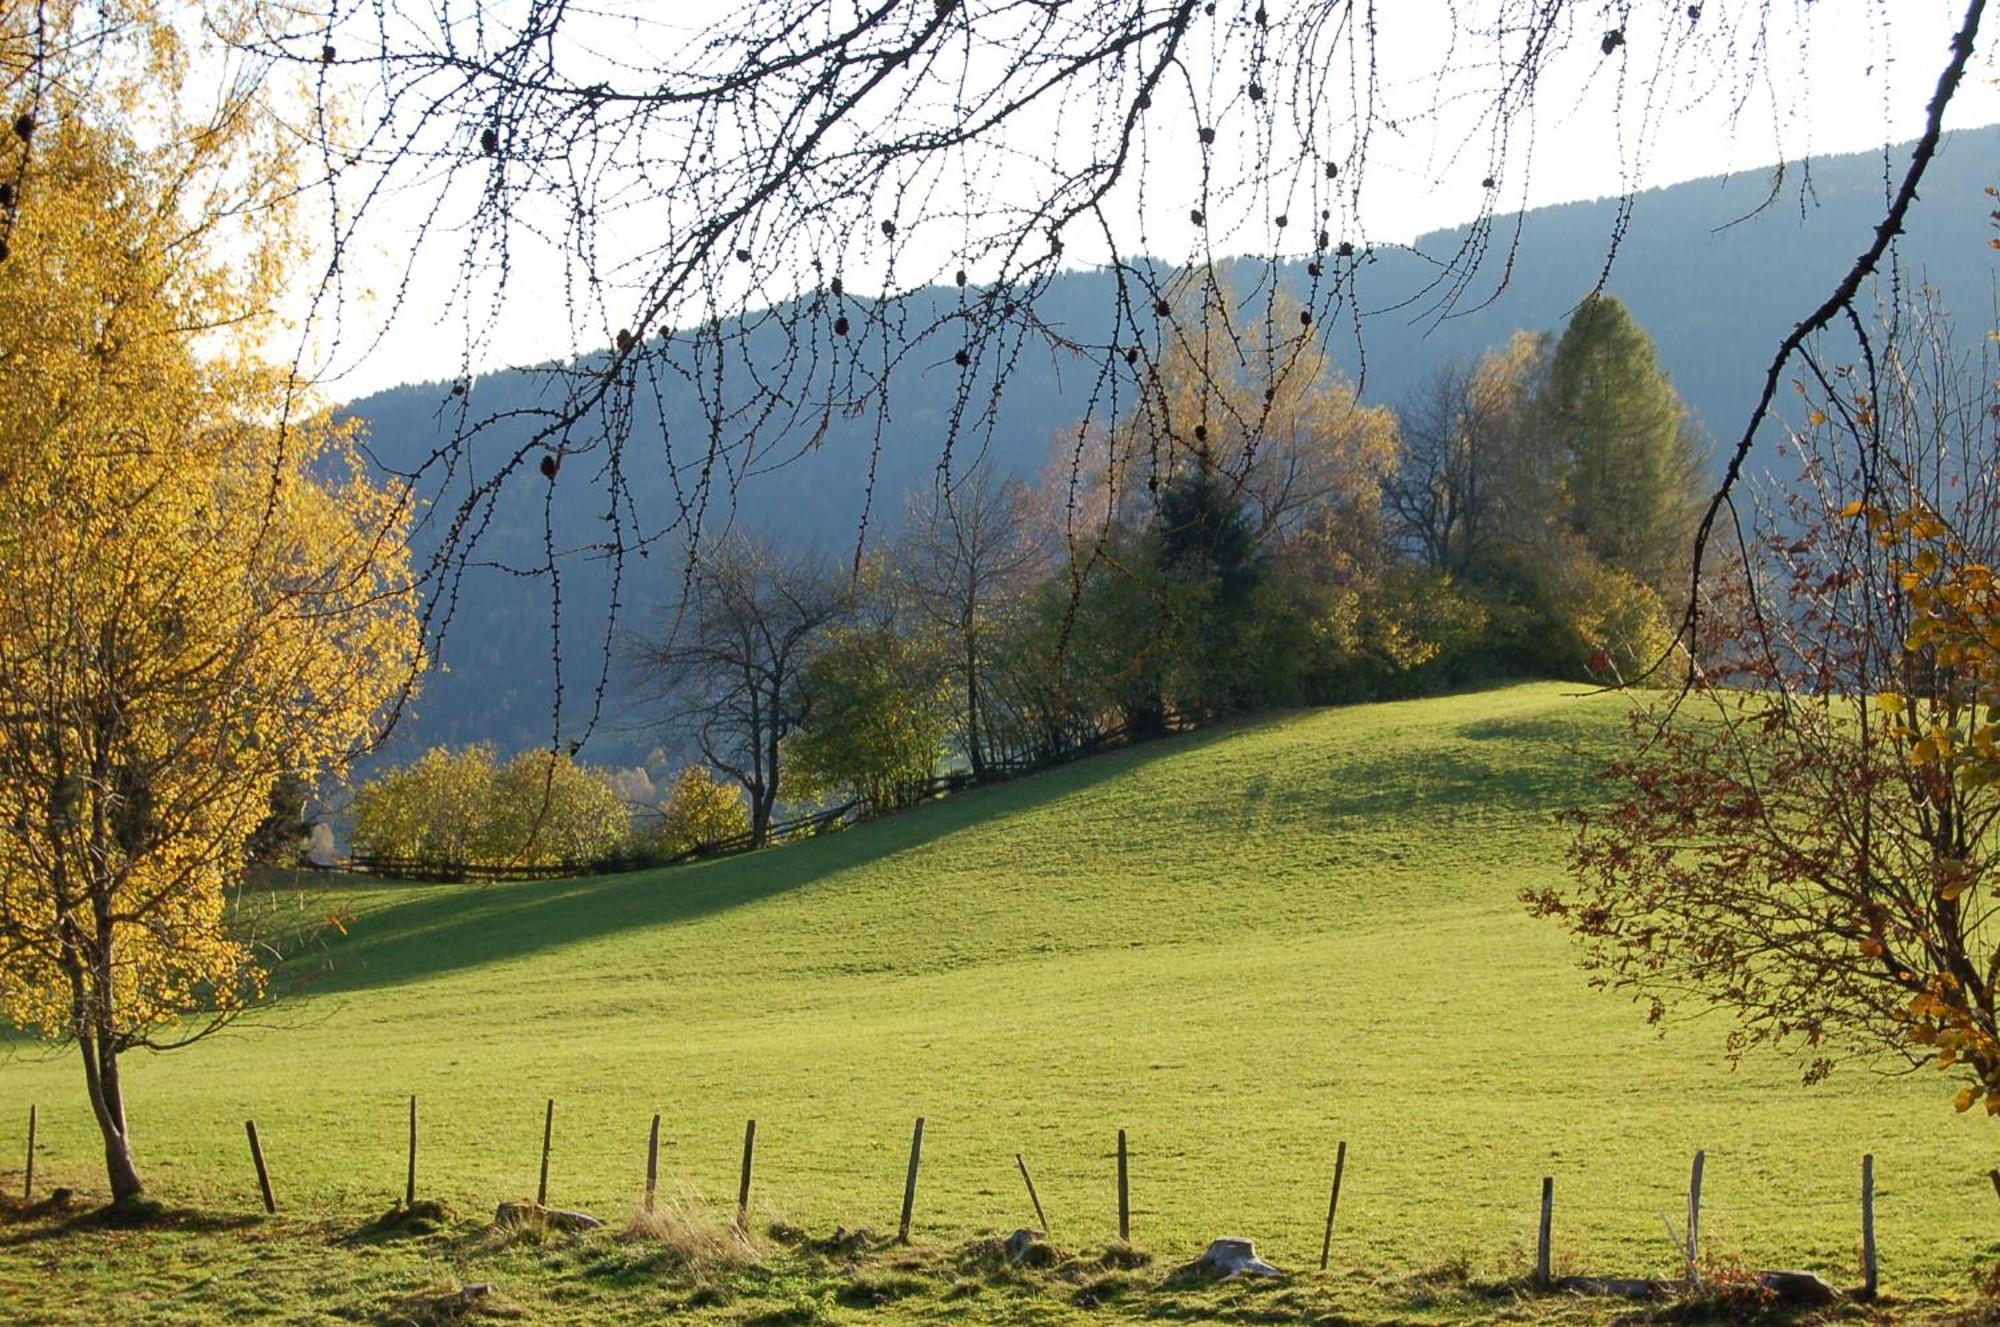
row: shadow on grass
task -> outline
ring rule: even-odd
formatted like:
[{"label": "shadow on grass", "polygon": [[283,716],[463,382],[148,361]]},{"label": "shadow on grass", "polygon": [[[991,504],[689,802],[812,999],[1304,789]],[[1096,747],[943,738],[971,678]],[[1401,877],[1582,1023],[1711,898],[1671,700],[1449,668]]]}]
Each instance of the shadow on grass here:
[{"label": "shadow on grass", "polygon": [[[1044,773],[964,793],[824,838],[714,861],[594,878],[430,888],[364,914],[346,936],[280,967],[273,983],[278,994],[349,992],[391,986],[499,962],[636,928],[674,926],[771,898],[965,830],[1023,814],[1167,759],[1297,722],[1305,710],[1262,716],[1098,755]],[[1578,750],[1607,736],[1600,720],[1533,711],[1517,716],[1472,721],[1450,729],[1463,743],[1444,749],[1389,754],[1360,750],[1313,767],[1264,772],[1237,790],[1179,809],[1190,818],[1222,814],[1297,816],[1318,824],[1474,808],[1538,814],[1590,798],[1600,762]],[[354,887],[381,891],[379,881]]]},{"label": "shadow on grass", "polygon": [[826,837],[714,861],[592,878],[445,887],[372,911],[355,923],[348,936],[279,967],[272,984],[280,995],[342,993],[426,980],[632,929],[683,924],[812,884],[828,876],[919,847],[979,823],[1024,813],[1170,756],[1181,755],[1246,731],[1243,726],[1227,726],[1094,756],[1045,773],[975,790]]},{"label": "shadow on grass", "polygon": [[238,1232],[263,1225],[263,1217],[237,1213],[219,1213],[172,1207],[143,1199],[94,1207],[46,1203],[25,1205],[14,1199],[0,1206],[0,1247],[21,1247],[93,1232],[124,1231],[204,1235]]}]

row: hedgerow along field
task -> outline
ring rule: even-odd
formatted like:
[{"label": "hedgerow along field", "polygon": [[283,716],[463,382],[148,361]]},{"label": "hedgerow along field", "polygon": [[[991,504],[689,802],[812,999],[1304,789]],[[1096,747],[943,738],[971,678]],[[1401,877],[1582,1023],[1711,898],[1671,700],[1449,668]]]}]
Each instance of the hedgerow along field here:
[{"label": "hedgerow along field", "polygon": [[[820,1236],[840,1225],[894,1231],[913,1117],[928,1118],[914,1240],[935,1249],[1035,1222],[1013,1156],[1027,1155],[1058,1246],[1097,1250],[1116,1235],[1114,1134],[1130,1135],[1133,1241],[1171,1267],[1222,1234],[1247,1234],[1280,1267],[1316,1264],[1336,1141],[1350,1144],[1330,1281],[1311,1283],[1327,1304],[1427,1304],[1404,1293],[1441,1266],[1502,1282],[1527,1270],[1542,1175],[1555,1175],[1557,1270],[1670,1276],[1692,1152],[1708,1152],[1702,1232],[1712,1256],[1857,1280],[1859,1157],[1874,1153],[1884,1290],[1916,1304],[1962,1295],[2000,1253],[1993,1123],[1952,1114],[1942,1080],[1849,1067],[1811,1089],[1779,1055],[1726,1064],[1719,1018],[1671,1019],[1662,1036],[1627,997],[1591,989],[1562,933],[1523,915],[1517,893],[1559,873],[1566,835],[1555,810],[1604,798],[1593,775],[1622,739],[1626,700],[1543,683],[1436,700],[1313,711],[1128,749],[825,838],[735,859],[592,880],[444,887],[314,882],[249,900],[322,938],[277,972],[273,1006],[191,1051],[130,1061],[130,1104],[142,1170],[158,1197],[206,1215],[172,1229],[0,1239],[0,1294],[53,1321],[255,1319],[277,1302],[295,1320],[395,1320],[403,1297],[431,1285],[492,1278],[536,1319],[643,1320],[671,1307],[723,1321],[943,1315],[948,1305],[915,1297],[861,1310],[802,1270],[766,1271],[749,1296],[676,1301],[644,1263],[539,1249],[468,1260],[466,1236],[383,1245],[340,1240],[403,1193],[408,1095],[422,1102],[419,1194],[445,1199],[470,1232],[502,1199],[534,1196],[545,1098],[557,1101],[549,1200],[624,1224],[640,1198],[648,1124],[661,1113],[663,1191],[730,1211],[745,1119],[759,1121],[755,1210]],[[102,1190],[94,1131],[71,1058],[16,1041],[0,1066],[1,1187],[17,1194],[28,1104],[41,1107],[37,1185]],[[1024,1303],[952,1299],[950,1315],[979,1322],[1102,1315],[1046,1295]],[[282,1212],[263,1219],[242,1123],[256,1118]]]}]

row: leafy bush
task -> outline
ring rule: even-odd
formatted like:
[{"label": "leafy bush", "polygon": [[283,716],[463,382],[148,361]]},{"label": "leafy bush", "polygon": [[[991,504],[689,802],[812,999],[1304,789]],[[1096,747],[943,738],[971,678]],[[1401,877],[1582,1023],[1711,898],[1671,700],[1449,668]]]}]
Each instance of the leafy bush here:
[{"label": "leafy bush", "polygon": [[357,855],[410,863],[444,873],[470,867],[510,865],[548,866],[592,864],[615,857],[626,849],[630,836],[630,813],[606,773],[578,765],[566,755],[544,751],[524,752],[501,768],[490,745],[480,744],[458,750],[434,747],[412,764],[384,772],[358,789],[349,811],[353,849]]},{"label": "leafy bush", "polygon": [[873,626],[837,629],[809,663],[801,679],[805,725],[789,739],[793,793],[807,798],[857,796],[879,811],[912,804],[932,780],[952,727],[952,701],[942,660],[925,637]]},{"label": "leafy bush", "polygon": [[652,839],[655,854],[669,860],[700,847],[747,833],[752,825],[739,788],[716,779],[705,765],[694,764],[683,770],[660,810],[660,818]]},{"label": "leafy bush", "polygon": [[412,863],[428,869],[447,870],[486,860],[490,813],[498,773],[493,747],[479,743],[456,752],[434,746],[413,763],[383,772],[358,789],[349,810],[352,848],[357,855]]},{"label": "leafy bush", "polygon": [[1416,694],[1458,681],[1486,644],[1491,617],[1484,603],[1463,591],[1446,573],[1412,568],[1392,571],[1378,579],[1328,593],[1310,627],[1318,662],[1311,684],[1312,698],[1320,701],[1369,699]]},{"label": "leafy bush", "polygon": [[1556,567],[1547,588],[1546,606],[1558,629],[1552,641],[1559,652],[1550,669],[1556,676],[1599,676],[1606,680],[1637,681],[1672,648],[1673,640],[1660,594],[1631,573],[1582,554]]},{"label": "leafy bush", "polygon": [[537,866],[596,863],[625,851],[631,837],[631,813],[606,772],[577,765],[567,754],[538,750],[519,754],[495,777],[484,851],[492,861]]}]

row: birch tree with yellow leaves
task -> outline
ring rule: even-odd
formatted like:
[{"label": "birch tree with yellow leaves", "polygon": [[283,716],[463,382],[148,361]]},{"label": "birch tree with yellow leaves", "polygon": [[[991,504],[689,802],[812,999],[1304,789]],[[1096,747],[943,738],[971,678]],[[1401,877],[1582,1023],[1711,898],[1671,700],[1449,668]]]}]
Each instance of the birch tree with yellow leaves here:
[{"label": "birch tree with yellow leaves", "polygon": [[[228,898],[275,783],[284,775],[322,776],[371,745],[415,674],[422,648],[404,550],[404,502],[368,480],[351,430],[301,412],[294,382],[259,354],[296,247],[288,207],[295,176],[255,72],[231,68],[198,114],[177,99],[191,62],[180,33],[142,4],[120,8],[86,85],[25,64],[4,68],[15,104],[5,254],[0,260],[0,1017],[76,1047],[116,1201],[142,1193],[121,1066],[127,1052],[181,1047],[220,1027],[264,992],[257,955],[232,926]],[[103,7],[0,4],[0,52],[55,50],[99,30]]]}]

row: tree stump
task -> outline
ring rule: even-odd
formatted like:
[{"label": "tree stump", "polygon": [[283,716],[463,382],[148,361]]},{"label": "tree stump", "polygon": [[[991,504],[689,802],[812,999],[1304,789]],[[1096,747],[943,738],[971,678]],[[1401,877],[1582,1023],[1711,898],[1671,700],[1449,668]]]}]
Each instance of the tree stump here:
[{"label": "tree stump", "polygon": [[1227,1237],[1214,1240],[1200,1258],[1188,1270],[1200,1279],[1221,1280],[1246,1275],[1273,1277],[1284,1275],[1280,1270],[1259,1258],[1252,1240],[1238,1237]]},{"label": "tree stump", "polygon": [[523,1201],[505,1201],[498,1205],[494,1225],[529,1225],[540,1224],[573,1233],[603,1227],[603,1221],[586,1213],[546,1207],[538,1203]]}]

